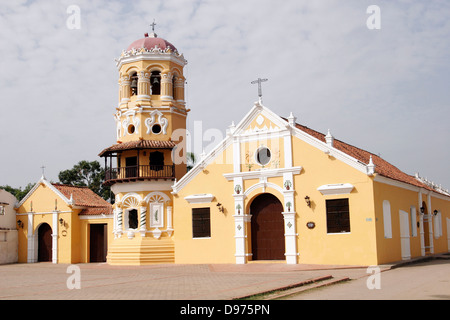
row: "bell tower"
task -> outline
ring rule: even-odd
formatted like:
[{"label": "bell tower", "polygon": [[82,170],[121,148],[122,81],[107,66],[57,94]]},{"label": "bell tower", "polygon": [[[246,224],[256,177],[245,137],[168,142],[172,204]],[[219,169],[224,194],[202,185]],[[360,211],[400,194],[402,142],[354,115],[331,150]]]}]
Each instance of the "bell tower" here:
[{"label": "bell tower", "polygon": [[115,196],[114,213],[114,239],[108,249],[108,260],[109,264],[133,265],[174,262],[174,247],[172,237],[174,231],[172,223],[172,186],[176,179],[180,179],[186,172],[186,151],[179,143],[185,144],[186,136],[186,120],[188,112],[185,101],[184,86],[186,80],[183,73],[187,62],[174,45],[155,34],[153,25],[153,34],[145,34],[144,38],[134,41],[116,60],[119,73],[119,101],[114,116],[116,127],[116,144],[102,151],[99,156],[105,158],[105,185],[110,186]]}]

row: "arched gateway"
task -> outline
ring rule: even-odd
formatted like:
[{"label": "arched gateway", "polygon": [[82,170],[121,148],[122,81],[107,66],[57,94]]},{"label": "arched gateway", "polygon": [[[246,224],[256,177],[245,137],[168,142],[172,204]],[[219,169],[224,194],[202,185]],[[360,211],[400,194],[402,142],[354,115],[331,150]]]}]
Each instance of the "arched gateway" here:
[{"label": "arched gateway", "polygon": [[285,240],[284,219],[282,214],[283,210],[283,204],[272,194],[265,193],[256,197],[250,205],[251,223],[252,258],[254,260],[285,260]]}]

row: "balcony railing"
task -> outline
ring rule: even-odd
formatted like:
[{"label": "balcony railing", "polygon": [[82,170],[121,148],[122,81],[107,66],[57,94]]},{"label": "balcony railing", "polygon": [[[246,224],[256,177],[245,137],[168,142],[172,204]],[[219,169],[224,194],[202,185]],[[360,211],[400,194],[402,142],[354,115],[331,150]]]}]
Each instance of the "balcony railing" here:
[{"label": "balcony railing", "polygon": [[142,165],[140,166],[133,166],[117,168],[111,168],[106,170],[105,175],[105,185],[111,185],[117,182],[123,182],[140,180],[151,179],[175,179],[175,165]]}]

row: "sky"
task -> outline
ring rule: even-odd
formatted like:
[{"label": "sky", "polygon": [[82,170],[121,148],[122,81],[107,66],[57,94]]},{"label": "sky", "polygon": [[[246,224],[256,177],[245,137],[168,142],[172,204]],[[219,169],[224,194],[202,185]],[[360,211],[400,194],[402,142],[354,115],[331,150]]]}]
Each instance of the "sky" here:
[{"label": "sky", "polygon": [[[104,162],[97,155],[104,149],[116,143],[114,115],[118,102],[118,72],[115,60],[133,42],[151,31],[150,23],[157,21],[156,33],[176,46],[189,62],[185,70],[187,107],[191,109],[188,120],[188,131],[193,132],[199,125],[203,134],[195,136],[194,152],[219,143],[206,134],[209,129],[224,132],[232,122],[238,123],[253,106],[258,97],[257,87],[250,82],[259,78],[269,79],[263,85],[263,105],[285,118],[292,112],[299,123],[324,133],[329,129],[335,138],[379,155],[408,174],[418,173],[448,189],[450,185],[450,131],[449,127],[450,111],[450,1],[314,0],[257,1],[175,0],[154,1],[84,0],[16,0],[2,2],[0,6],[0,84],[1,105],[0,124],[0,185],[23,187],[40,179],[44,165],[46,179],[57,182],[59,172],[71,168],[81,160]],[[367,10],[374,4],[380,11]]]}]

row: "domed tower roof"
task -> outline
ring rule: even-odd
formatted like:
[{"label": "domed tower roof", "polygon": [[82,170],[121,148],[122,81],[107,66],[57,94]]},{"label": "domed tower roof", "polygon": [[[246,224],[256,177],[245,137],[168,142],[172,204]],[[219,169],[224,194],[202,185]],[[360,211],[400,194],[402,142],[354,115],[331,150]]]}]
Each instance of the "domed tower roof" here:
[{"label": "domed tower roof", "polygon": [[145,34],[144,38],[134,41],[127,49],[127,51],[130,51],[134,49],[138,50],[144,48],[150,51],[156,48],[164,51],[168,49],[169,49],[174,52],[178,52],[177,48],[172,44],[166,40],[162,38],[160,38],[154,33],[149,34],[151,35]]},{"label": "domed tower roof", "polygon": [[150,34],[146,33],[144,38],[138,39],[129,45],[126,50],[123,50],[121,56],[116,60],[117,66],[120,69],[124,64],[131,63],[138,61],[149,60],[159,60],[172,61],[184,67],[187,63],[183,55],[179,53],[177,48],[170,42],[160,37],[154,32]]}]

